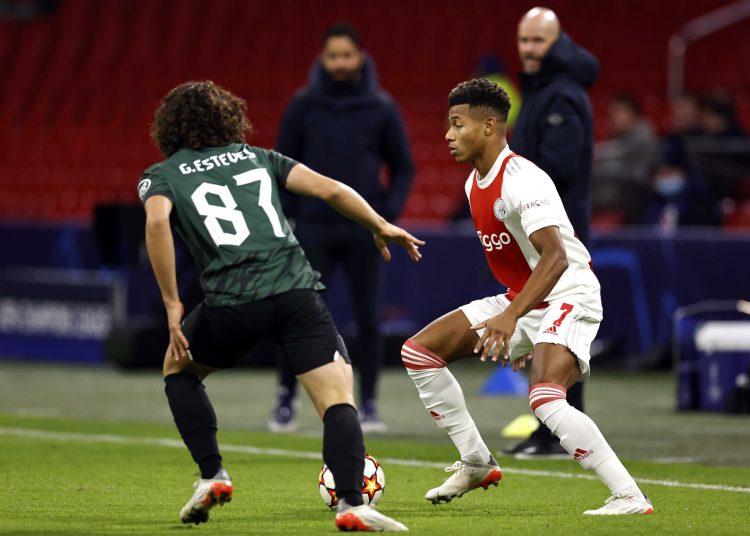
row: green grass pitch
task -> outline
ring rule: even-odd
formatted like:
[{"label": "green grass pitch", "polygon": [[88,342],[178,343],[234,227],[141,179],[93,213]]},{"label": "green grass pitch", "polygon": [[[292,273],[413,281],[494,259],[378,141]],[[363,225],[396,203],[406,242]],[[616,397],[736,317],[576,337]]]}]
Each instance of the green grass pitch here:
[{"label": "green grass pitch", "polygon": [[[212,511],[209,523],[196,527],[179,523],[178,511],[191,494],[197,470],[172,427],[166,425],[34,417],[0,414],[1,473],[5,487],[0,505],[0,534],[56,534],[65,535],[102,534],[329,534],[334,532],[333,515],[321,501],[317,490],[320,438],[307,435],[272,435],[268,433],[232,430],[219,433],[225,460],[235,485],[234,501]],[[448,504],[433,506],[422,498],[425,491],[447,476],[439,467],[450,463],[456,455],[447,440],[431,442],[370,438],[367,449],[382,462],[386,475],[386,491],[379,510],[405,523],[416,534],[745,534],[750,523],[750,469],[684,464],[629,463],[632,473],[650,481],[641,485],[654,501],[655,515],[611,518],[591,518],[580,515],[583,510],[601,505],[608,492],[599,481],[579,477],[586,474],[573,462],[559,461],[533,462],[499,459],[506,472],[500,486],[486,491],[478,490]]]}]

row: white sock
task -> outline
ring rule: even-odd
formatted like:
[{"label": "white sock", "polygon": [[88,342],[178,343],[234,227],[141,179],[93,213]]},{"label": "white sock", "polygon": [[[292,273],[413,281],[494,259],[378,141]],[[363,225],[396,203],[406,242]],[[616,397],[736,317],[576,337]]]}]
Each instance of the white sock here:
[{"label": "white sock", "polygon": [[566,389],[560,385],[548,383],[540,383],[531,387],[529,394],[531,408],[537,416],[560,440],[561,446],[577,460],[584,469],[593,469],[605,485],[609,488],[612,495],[632,495],[643,499],[643,495],[635,482],[605,439],[594,422],[586,415],[568,404],[566,400]]},{"label": "white sock", "polygon": [[411,340],[407,340],[402,349],[402,360],[419,393],[422,402],[439,427],[447,431],[458,451],[463,462],[487,464],[492,456],[483,441],[472,418],[467,410],[462,390],[456,379],[446,367],[447,363],[434,353]]}]

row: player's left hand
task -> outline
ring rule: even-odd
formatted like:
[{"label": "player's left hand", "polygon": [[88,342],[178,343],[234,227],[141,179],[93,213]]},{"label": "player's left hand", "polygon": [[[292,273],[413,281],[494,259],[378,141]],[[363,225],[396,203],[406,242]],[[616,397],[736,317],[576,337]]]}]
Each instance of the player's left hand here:
[{"label": "player's left hand", "polygon": [[[470,329],[477,331],[484,328],[484,332],[474,349],[475,353],[481,352],[480,361],[486,361],[487,357],[491,357],[492,361],[497,362],[502,352],[503,363],[506,365],[510,357],[510,339],[515,330],[517,320],[509,315],[504,313],[474,325]],[[494,348],[493,355],[489,355]]]},{"label": "player's left hand", "polygon": [[173,359],[177,361],[188,357],[188,350],[189,344],[182,330],[181,325],[182,318],[184,314],[184,308],[181,302],[166,305],[168,320],[168,324],[170,336],[170,340],[165,357]]},{"label": "player's left hand", "polygon": [[391,255],[386,244],[391,243],[395,243],[405,248],[412,261],[418,262],[422,257],[418,247],[425,245],[425,242],[416,238],[403,229],[387,222],[383,227],[373,234],[376,245],[385,261],[391,261]]}]

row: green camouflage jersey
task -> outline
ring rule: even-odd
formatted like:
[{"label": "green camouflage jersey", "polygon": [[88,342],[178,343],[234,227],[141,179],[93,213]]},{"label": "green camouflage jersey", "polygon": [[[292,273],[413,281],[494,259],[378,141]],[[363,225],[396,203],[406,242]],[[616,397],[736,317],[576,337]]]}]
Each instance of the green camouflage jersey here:
[{"label": "green camouflage jersey", "polygon": [[207,305],[216,306],[243,304],[294,289],[324,289],[319,280],[320,274],[312,269],[294,235],[283,212],[279,198],[279,188],[285,188],[287,176],[296,162],[276,152],[243,144],[232,144],[195,150],[182,149],[166,160],[146,169],[138,185],[138,192],[142,203],[155,194],[166,196],[173,201],[172,224],[185,241],[201,273],[200,281]]}]

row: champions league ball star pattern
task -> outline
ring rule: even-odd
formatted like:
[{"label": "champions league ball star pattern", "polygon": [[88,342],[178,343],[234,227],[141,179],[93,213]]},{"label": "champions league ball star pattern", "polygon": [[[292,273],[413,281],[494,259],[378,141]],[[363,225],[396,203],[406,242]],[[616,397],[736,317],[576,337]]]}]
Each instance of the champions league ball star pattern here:
[{"label": "champions league ball star pattern", "polygon": [[[385,486],[385,480],[384,471],[378,461],[369,454],[365,454],[365,462],[363,474],[361,491],[364,504],[374,506],[379,502],[382,497]],[[338,499],[336,493],[334,478],[328,467],[324,464],[320,470],[318,482],[319,486],[319,492],[324,503],[331,509],[335,509],[338,504]]]}]

